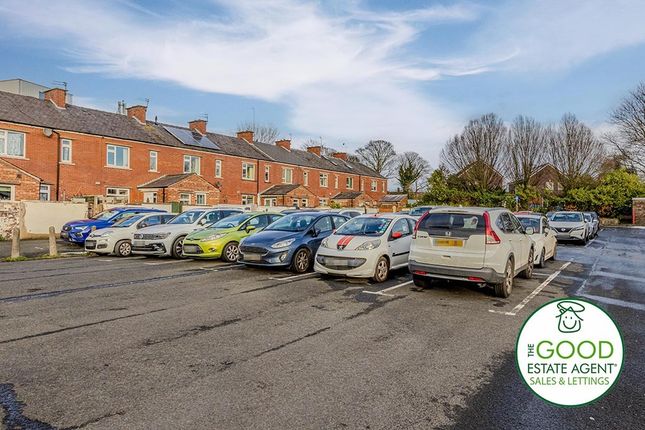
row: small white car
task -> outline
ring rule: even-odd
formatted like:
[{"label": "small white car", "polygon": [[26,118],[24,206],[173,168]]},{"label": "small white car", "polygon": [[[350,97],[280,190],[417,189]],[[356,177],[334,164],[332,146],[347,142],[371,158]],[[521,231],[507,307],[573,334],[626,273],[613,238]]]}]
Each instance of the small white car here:
[{"label": "small white car", "polygon": [[371,278],[376,282],[386,281],[390,270],[402,268],[407,266],[413,229],[416,221],[407,215],[387,214],[377,214],[375,215],[363,215],[350,219],[331,235],[323,240],[317,252],[314,264],[314,270],[320,274],[364,278]]},{"label": "small white car", "polygon": [[588,225],[589,229],[589,239],[596,237],[598,234],[600,226],[599,223],[599,218],[595,212],[583,212],[583,215]]},{"label": "small white car", "polygon": [[106,228],[93,231],[88,237],[85,242],[85,251],[100,254],[114,254],[120,257],[126,257],[131,255],[132,251],[132,245],[131,241],[133,233],[145,227],[154,226],[166,223],[175,217],[175,214],[158,213],[142,213],[129,215]]},{"label": "small white car", "polygon": [[550,226],[546,217],[539,214],[515,214],[526,230],[530,227],[533,229],[533,234],[529,235],[535,244],[534,264],[541,268],[545,266],[546,260],[555,259],[557,251],[557,243],[556,234]]},{"label": "small white car", "polygon": [[442,279],[464,281],[493,285],[495,294],[499,297],[508,297],[512,292],[515,276],[519,274],[527,279],[532,277],[534,263],[535,245],[529,236],[534,233],[531,227],[525,230],[519,220],[508,209],[498,208],[479,208],[443,207],[433,209],[424,215],[416,225],[410,250],[409,266],[415,285],[425,287],[431,279]]},{"label": "small white car", "polygon": [[231,215],[242,213],[242,210],[232,209],[193,209],[180,214],[166,224],[144,228],[134,233],[132,243],[132,253],[136,254],[154,256],[171,256],[175,258],[183,258],[183,240],[190,233],[205,227]]},{"label": "small white car", "polygon": [[585,220],[582,212],[568,211],[561,211],[559,212],[555,212],[551,217],[549,223],[556,233],[556,237],[558,241],[577,241],[583,243],[587,243],[589,236],[589,225]]}]

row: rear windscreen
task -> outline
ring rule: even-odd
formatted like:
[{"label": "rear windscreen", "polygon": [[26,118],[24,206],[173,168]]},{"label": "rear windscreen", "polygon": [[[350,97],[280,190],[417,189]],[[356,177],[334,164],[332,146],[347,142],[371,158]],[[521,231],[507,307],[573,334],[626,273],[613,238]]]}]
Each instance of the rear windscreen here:
[{"label": "rear windscreen", "polygon": [[456,213],[431,213],[422,220],[419,226],[419,230],[424,231],[431,235],[462,237],[468,237],[474,234],[484,234],[485,230],[485,223],[483,215],[479,215]]}]

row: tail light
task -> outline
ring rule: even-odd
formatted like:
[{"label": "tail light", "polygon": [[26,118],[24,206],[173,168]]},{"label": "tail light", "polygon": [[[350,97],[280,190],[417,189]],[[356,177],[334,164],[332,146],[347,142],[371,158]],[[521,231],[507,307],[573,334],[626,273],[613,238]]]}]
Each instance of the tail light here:
[{"label": "tail light", "polygon": [[490,220],[490,216],[488,212],[484,212],[483,217],[484,217],[485,225],[486,244],[500,244],[501,240],[497,234],[492,228]]},{"label": "tail light", "polygon": [[422,215],[416,223],[413,232],[413,239],[416,239],[417,237],[417,232],[421,224],[424,220],[429,214],[427,211],[423,216]]}]

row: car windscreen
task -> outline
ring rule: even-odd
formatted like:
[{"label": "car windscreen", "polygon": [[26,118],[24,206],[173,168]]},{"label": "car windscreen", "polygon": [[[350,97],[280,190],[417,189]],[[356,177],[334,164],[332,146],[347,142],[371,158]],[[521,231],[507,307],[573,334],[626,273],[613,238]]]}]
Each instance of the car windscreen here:
[{"label": "car windscreen", "polygon": [[270,230],[279,231],[298,232],[306,230],[320,215],[310,214],[294,213],[294,214],[287,215],[273,223],[265,229],[265,231]]},{"label": "car windscreen", "polygon": [[200,216],[205,212],[203,211],[188,211],[179,215],[169,222],[167,224],[191,224],[195,223]]},{"label": "car windscreen", "polygon": [[552,215],[551,221],[558,222],[582,222],[583,220],[582,215],[579,213],[575,213],[559,212]]},{"label": "car windscreen", "polygon": [[359,236],[380,236],[384,234],[392,220],[388,218],[383,218],[371,217],[367,218],[363,217],[353,218],[345,223],[337,230],[336,234],[340,235]]},{"label": "car windscreen", "polygon": [[414,216],[418,216],[422,215],[426,212],[432,208],[426,207],[415,207],[417,208],[413,208],[410,212],[409,215]]},{"label": "car windscreen", "polygon": [[130,215],[125,217],[126,218],[121,219],[112,225],[112,227],[119,228],[129,227],[145,216],[144,214],[134,214]]},{"label": "car windscreen", "polygon": [[420,223],[418,229],[426,232],[430,235],[464,237],[469,237],[474,234],[483,235],[485,231],[485,223],[483,215],[452,212],[429,213]]},{"label": "car windscreen", "polygon": [[106,210],[92,217],[91,219],[105,221],[110,219],[119,213],[121,211],[115,210]]},{"label": "car windscreen", "polygon": [[532,227],[536,233],[540,231],[540,220],[536,218],[533,218],[517,216],[522,225],[525,229],[529,227]]},{"label": "car windscreen", "polygon": [[250,214],[236,214],[238,215],[233,215],[225,218],[209,226],[209,228],[218,228],[223,229],[237,227],[254,215]]}]

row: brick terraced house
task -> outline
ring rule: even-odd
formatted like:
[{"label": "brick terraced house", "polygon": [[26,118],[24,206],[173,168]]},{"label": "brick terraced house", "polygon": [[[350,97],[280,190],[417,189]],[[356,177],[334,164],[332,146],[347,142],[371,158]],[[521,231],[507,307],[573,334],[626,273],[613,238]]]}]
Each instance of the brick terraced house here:
[{"label": "brick terraced house", "polygon": [[7,161],[0,164],[0,199],[15,200],[64,200],[84,196],[100,196],[130,203],[180,201],[190,205],[237,204],[283,205],[288,203],[311,206],[328,205],[333,197],[344,192],[363,192],[368,200],[378,201],[387,193],[387,179],[365,166],[349,159],[345,153],[336,153],[329,157],[322,155],[320,146],[302,150],[292,149],[290,140],[279,140],[274,144],[254,141],[252,131],[239,131],[235,137],[207,132],[206,120],[190,121],[187,128],[147,120],[145,106],[132,106],[127,109],[127,115],[96,110],[68,104],[66,90],[55,88],[44,92],[42,99],[0,91],[0,160]]}]

